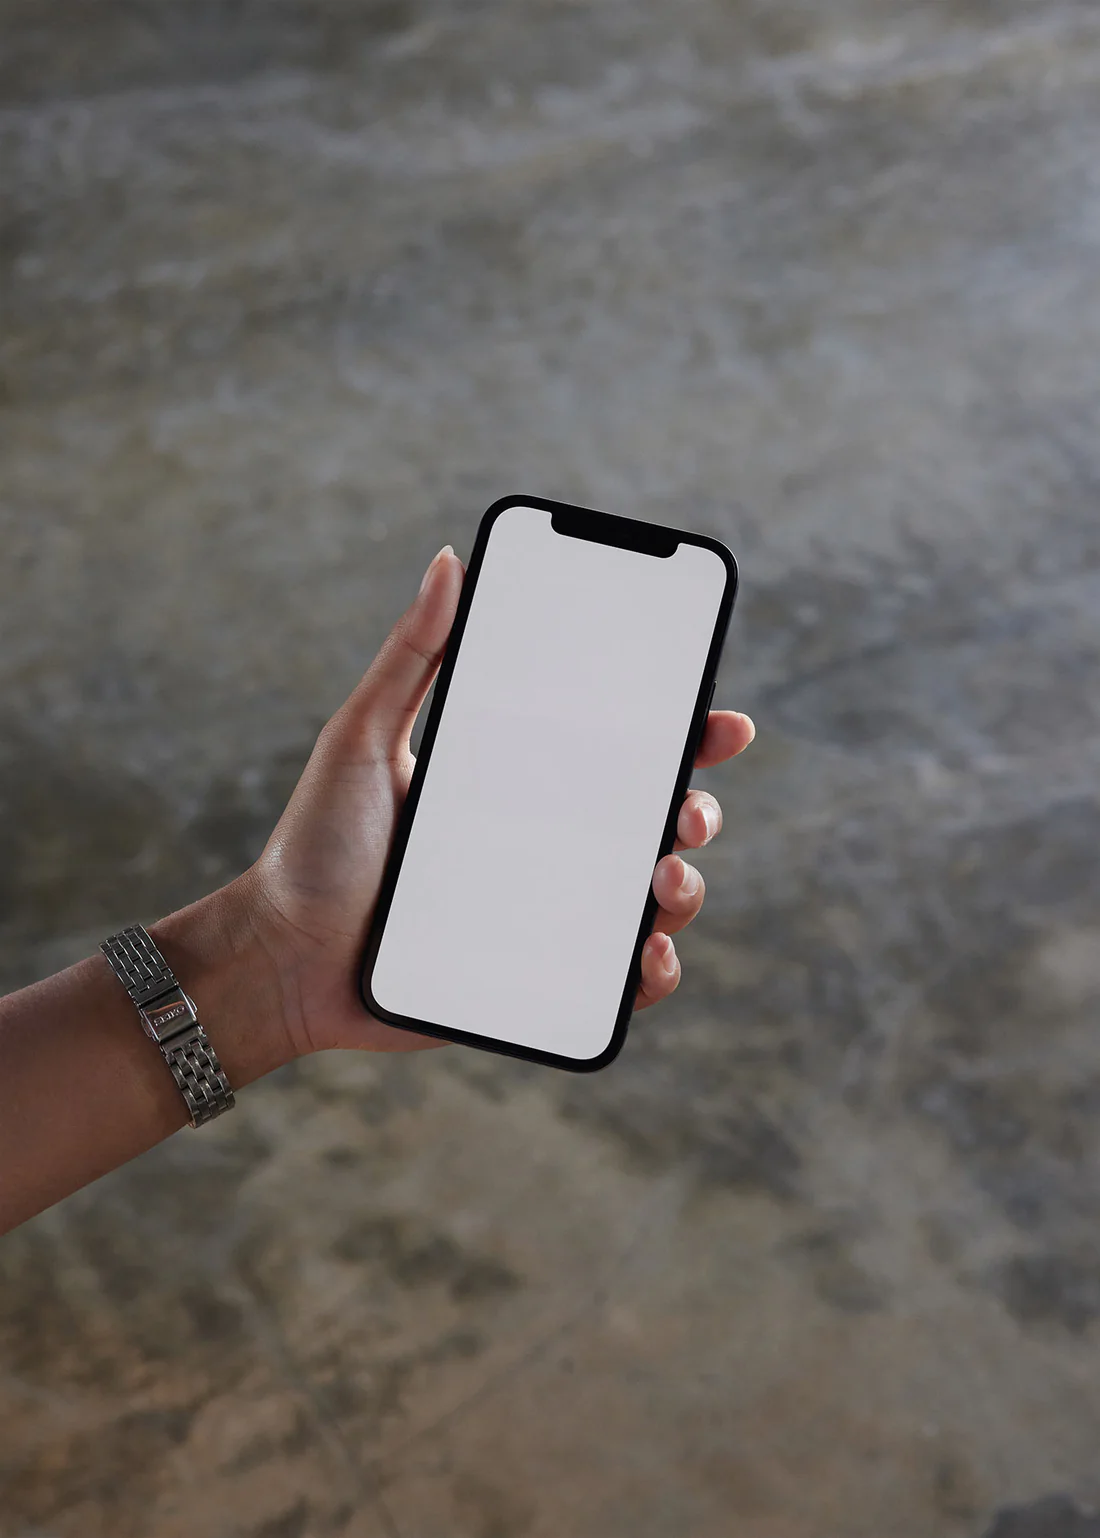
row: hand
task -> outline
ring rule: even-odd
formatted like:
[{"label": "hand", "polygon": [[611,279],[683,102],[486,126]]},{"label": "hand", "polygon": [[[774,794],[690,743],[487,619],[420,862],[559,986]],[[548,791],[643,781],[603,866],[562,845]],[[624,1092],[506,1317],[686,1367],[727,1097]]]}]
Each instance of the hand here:
[{"label": "hand", "polygon": [[[441,1045],[439,1041],[385,1025],[365,1012],[357,993],[356,974],[398,815],[413,772],[410,732],[438,667],[455,613],[465,570],[449,545],[430,564],[417,598],[391,631],[379,654],[347,702],[325,726],[300,781],[261,858],[247,875],[263,947],[276,971],[289,1047],[295,1055],[334,1047],[402,1051]],[[670,936],[691,922],[701,908],[704,892],[701,876],[674,852],[658,863],[653,880],[659,905],[653,934],[645,945],[636,1008],[645,1008],[673,992],[681,971]],[[754,727],[746,715],[718,710],[711,713],[696,761],[699,766],[713,766],[741,752],[753,739]],[[692,789],[680,811],[676,850],[701,847],[719,832],[722,812],[714,796]]]}]

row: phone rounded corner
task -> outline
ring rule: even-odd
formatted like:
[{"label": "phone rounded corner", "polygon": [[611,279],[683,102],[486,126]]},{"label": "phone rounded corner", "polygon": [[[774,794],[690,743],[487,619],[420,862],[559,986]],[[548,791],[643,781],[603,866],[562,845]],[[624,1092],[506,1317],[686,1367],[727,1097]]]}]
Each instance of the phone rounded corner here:
[{"label": "phone rounded corner", "polygon": [[628,1031],[628,1025],[624,1023],[615,1029],[606,1047],[594,1057],[586,1059],[569,1059],[567,1065],[570,1071],[580,1075],[590,1075],[601,1071],[611,1065],[619,1056],[626,1042]]},{"label": "phone rounded corner", "polygon": [[515,507],[530,507],[536,505],[536,500],[519,494],[512,494],[495,500],[484,512],[479,522],[476,541],[480,542],[487,539],[494,525],[504,513]]},{"label": "phone rounded corner", "polygon": [[357,990],[360,1001],[365,1012],[387,1024],[396,1023],[392,1013],[379,1003],[373,991],[373,958],[365,958],[358,971]]},{"label": "phone rounded corner", "polygon": [[731,598],[736,595],[740,577],[738,560],[734,553],[725,542],[712,535],[700,534],[693,537],[699,546],[708,550],[720,558],[726,573],[726,582]]},{"label": "phone rounded corner", "polygon": [[738,561],[733,551],[719,541],[721,554],[727,572],[728,584],[731,598],[735,597],[739,586],[740,576],[740,570]]}]

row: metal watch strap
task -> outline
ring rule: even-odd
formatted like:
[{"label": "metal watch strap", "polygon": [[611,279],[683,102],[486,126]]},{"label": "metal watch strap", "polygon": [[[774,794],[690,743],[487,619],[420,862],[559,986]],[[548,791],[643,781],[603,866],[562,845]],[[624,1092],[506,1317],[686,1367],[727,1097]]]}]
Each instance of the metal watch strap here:
[{"label": "metal watch strap", "polygon": [[99,947],[139,1012],[145,1031],[159,1047],[186,1102],[192,1127],[200,1126],[233,1107],[236,1099],[200,1022],[193,1002],[183,991],[170,968],[144,928],[134,924],[109,938]]}]

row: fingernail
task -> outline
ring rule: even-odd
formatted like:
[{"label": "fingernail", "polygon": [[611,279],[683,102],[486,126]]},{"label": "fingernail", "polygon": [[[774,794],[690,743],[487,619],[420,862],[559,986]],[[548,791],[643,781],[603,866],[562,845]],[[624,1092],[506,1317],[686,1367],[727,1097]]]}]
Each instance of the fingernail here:
[{"label": "fingernail", "polygon": [[422,593],[427,585],[432,573],[442,556],[454,553],[453,548],[450,544],[445,544],[433,559],[426,570],[420,586],[419,592]]},{"label": "fingernail", "polygon": [[690,897],[695,895],[699,888],[700,880],[699,873],[685,862],[681,861],[682,870],[681,891],[684,896]]},{"label": "fingernail", "polygon": [[702,807],[706,830],[707,843],[718,833],[719,825],[717,810],[711,805],[705,803]]},{"label": "fingernail", "polygon": [[662,967],[666,974],[673,975],[676,969],[676,957],[674,945],[670,937],[662,935],[663,943],[663,949],[658,958]]},{"label": "fingernail", "polygon": [[756,729],[755,724],[751,717],[741,711],[742,720],[745,721],[750,730],[749,742],[754,741],[756,734]]}]

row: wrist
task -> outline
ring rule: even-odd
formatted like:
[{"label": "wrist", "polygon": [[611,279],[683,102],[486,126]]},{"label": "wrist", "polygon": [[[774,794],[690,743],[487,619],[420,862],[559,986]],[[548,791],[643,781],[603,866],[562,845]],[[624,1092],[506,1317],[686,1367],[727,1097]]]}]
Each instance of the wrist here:
[{"label": "wrist", "polygon": [[232,1088],[239,1089],[288,1062],[296,1055],[287,1026],[278,975],[261,935],[261,906],[251,870],[223,888],[148,927],[151,936],[195,1005],[199,1018]]}]

